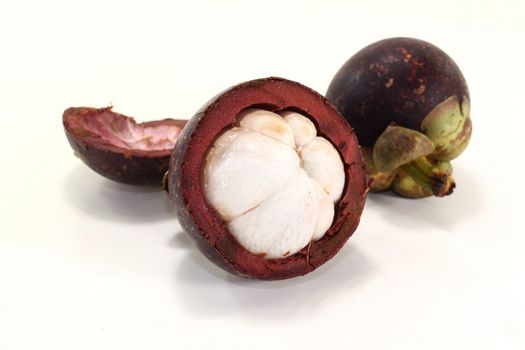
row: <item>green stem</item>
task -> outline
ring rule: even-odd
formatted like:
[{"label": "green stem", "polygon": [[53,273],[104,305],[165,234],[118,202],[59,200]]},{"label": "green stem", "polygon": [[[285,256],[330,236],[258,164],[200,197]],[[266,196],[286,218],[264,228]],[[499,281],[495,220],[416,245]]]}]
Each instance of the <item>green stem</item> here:
[{"label": "green stem", "polygon": [[401,169],[411,176],[416,183],[423,187],[430,189],[435,196],[442,197],[451,194],[455,186],[455,183],[450,173],[438,168],[424,156],[402,166]]}]

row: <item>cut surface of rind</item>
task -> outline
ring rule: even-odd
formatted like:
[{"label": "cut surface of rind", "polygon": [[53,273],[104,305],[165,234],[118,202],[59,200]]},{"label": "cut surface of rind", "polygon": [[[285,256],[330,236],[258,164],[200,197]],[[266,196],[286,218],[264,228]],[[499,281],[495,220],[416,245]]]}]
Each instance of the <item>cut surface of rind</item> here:
[{"label": "cut surface of rind", "polygon": [[74,132],[85,135],[91,134],[96,136],[107,143],[119,148],[127,150],[154,151],[172,150],[180,133],[182,128],[180,124],[173,123],[172,120],[151,122],[141,123],[136,123],[134,119],[111,111],[111,107],[104,109],[99,109],[97,113],[91,113],[79,114],[75,120]]}]

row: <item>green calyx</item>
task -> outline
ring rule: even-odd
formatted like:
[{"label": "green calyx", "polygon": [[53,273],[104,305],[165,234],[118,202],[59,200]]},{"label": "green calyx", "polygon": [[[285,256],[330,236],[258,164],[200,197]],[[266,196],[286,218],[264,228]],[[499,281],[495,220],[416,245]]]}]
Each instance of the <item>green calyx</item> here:
[{"label": "green calyx", "polygon": [[[395,192],[401,196],[414,199],[419,198],[428,197],[433,195],[433,191],[429,188],[421,185],[412,177],[408,173],[404,171],[399,171],[399,172],[392,184],[392,188]],[[450,163],[446,161],[433,161],[433,166],[441,171],[446,173],[451,177],[452,171],[452,167]],[[449,190],[451,192],[454,186],[454,180],[451,181],[451,186]]]},{"label": "green calyx", "polygon": [[400,195],[409,198],[419,198],[434,195],[440,197],[451,194],[455,186],[452,176],[452,168],[449,162],[433,158],[436,148],[431,139],[425,135],[412,129],[396,126],[389,126],[380,136],[372,149],[363,148],[363,156],[365,160],[367,176],[372,179],[371,190],[375,192],[383,191],[391,187]]},{"label": "green calyx", "polygon": [[425,187],[421,186],[411,177],[404,172],[400,172],[393,183],[392,188],[395,193],[403,197],[415,199],[420,198],[428,197],[433,195],[432,191]]},{"label": "green calyx", "polygon": [[470,104],[468,98],[464,95],[460,104],[456,96],[451,96],[436,106],[424,119],[421,125],[422,132],[431,139],[435,146],[435,151],[431,156],[436,159],[449,161],[456,158],[464,151],[469,142],[472,131],[472,125],[470,117]]},{"label": "green calyx", "polygon": [[454,180],[452,176],[452,167],[450,163],[446,161],[431,160],[423,157],[401,167],[403,173],[400,177],[407,176],[418,188],[414,192],[415,186],[411,184],[410,189],[406,189],[407,181],[400,181],[396,182],[393,188],[397,193],[410,198],[420,198],[422,193],[425,196],[434,195],[440,197],[448,195],[452,193],[455,186]]},{"label": "green calyx", "polygon": [[385,130],[378,138],[373,148],[373,158],[375,166],[379,171],[388,172],[396,169],[419,158],[431,154],[434,150],[434,144],[428,137],[421,133],[414,130],[398,126],[389,125]]},{"label": "green calyx", "polygon": [[420,198],[434,195],[440,197],[451,194],[456,184],[452,176],[452,167],[449,161],[459,156],[467,148],[472,132],[472,125],[470,117],[470,106],[469,99],[465,96],[450,96],[433,108],[423,120],[421,124],[421,132],[398,126],[389,125],[376,141],[372,149],[363,149],[363,155],[365,159],[367,176],[372,180],[371,190],[375,192],[382,191],[392,188],[399,195],[411,198]]},{"label": "green calyx", "polygon": [[379,192],[384,191],[390,188],[395,177],[397,172],[395,171],[389,171],[385,172],[379,171],[375,164],[373,160],[373,153],[372,148],[364,147],[361,149],[363,157],[365,161],[366,168],[367,180],[370,184],[371,191],[375,192]]}]

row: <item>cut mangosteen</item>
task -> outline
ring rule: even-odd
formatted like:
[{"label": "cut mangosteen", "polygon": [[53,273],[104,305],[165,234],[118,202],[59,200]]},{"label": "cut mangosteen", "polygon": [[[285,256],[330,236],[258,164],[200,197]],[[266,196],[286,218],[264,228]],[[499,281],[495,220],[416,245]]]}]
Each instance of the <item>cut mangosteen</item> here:
[{"label": "cut mangosteen", "polygon": [[367,190],[364,166],[358,144],[352,129],[334,108],[321,95],[298,83],[279,78],[267,78],[247,82],[233,87],[217,96],[200,109],[188,123],[176,144],[166,179],[170,197],[176,208],[179,222],[206,257],[225,270],[241,276],[268,280],[289,278],[309,273],[334,256],[356,229],[363,208]]},{"label": "cut mangosteen", "polygon": [[170,156],[181,131],[185,124],[185,120],[166,119],[141,123],[136,123],[134,119],[112,111],[112,107],[100,108],[82,108],[68,108],[63,115],[63,123],[67,138],[76,155],[92,169],[103,176],[115,181],[131,184],[161,184],[162,178],[168,168]]},{"label": "cut mangosteen", "polygon": [[[428,42],[409,38],[390,38],[369,45],[350,58],[335,75],[328,89],[326,96],[353,127],[361,146],[370,148],[368,160],[367,175],[377,180],[372,185],[372,191],[382,191],[391,187],[399,194],[406,197],[417,198],[431,195],[442,196],[452,193],[455,184],[451,174],[451,166],[448,162],[461,154],[467,146],[472,132],[468,86],[458,66],[446,53]],[[390,160],[387,165],[379,155],[387,155]]]}]

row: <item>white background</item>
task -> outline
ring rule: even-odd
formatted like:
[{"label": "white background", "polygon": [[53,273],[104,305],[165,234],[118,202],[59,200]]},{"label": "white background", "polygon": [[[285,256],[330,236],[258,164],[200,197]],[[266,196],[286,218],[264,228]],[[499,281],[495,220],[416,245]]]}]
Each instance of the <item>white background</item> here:
[{"label": "white background", "polygon": [[[524,173],[525,8],[522,1],[295,1],[213,1],[0,1],[1,224],[0,229],[0,349],[337,349],[521,349],[525,348],[524,225]],[[143,120],[169,117],[189,118],[206,101],[221,90],[245,80],[273,75],[293,79],[324,93],[335,71],[356,51],[375,40],[399,35],[423,38],[448,52],[461,68],[470,86],[474,132],[469,148],[454,164],[458,187],[452,196],[442,199],[407,200],[387,195],[370,195],[357,232],[334,259],[306,277],[276,282],[251,281],[233,277],[212,265],[196,251],[181,230],[163,192],[115,184],[95,174],[74,157],[62,130],[61,113],[67,106],[115,106],[115,110]]]}]

